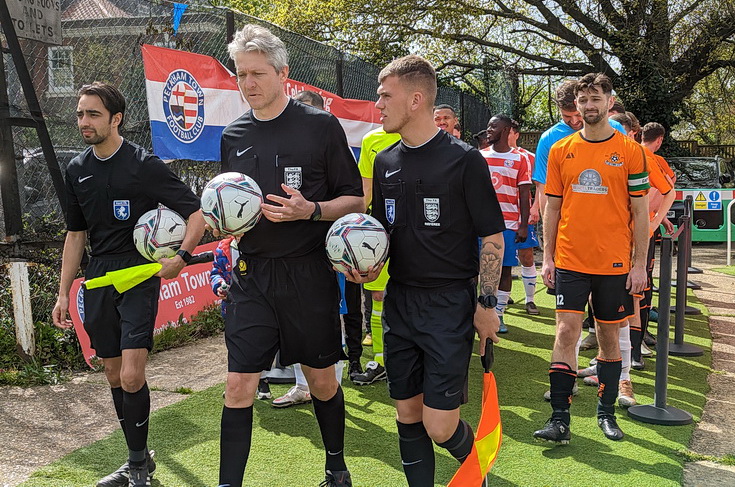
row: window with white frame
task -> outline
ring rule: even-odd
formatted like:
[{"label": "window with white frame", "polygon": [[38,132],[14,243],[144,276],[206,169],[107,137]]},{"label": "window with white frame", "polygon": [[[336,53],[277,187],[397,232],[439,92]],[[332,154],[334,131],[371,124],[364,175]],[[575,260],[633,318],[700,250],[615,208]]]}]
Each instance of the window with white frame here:
[{"label": "window with white frame", "polygon": [[73,54],[73,46],[56,46],[48,49],[48,82],[49,94],[74,92]]}]

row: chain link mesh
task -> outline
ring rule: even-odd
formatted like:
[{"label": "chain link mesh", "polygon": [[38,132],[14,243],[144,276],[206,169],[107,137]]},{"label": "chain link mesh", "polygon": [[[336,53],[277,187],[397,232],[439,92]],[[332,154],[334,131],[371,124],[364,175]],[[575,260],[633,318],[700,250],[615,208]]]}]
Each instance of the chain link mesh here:
[{"label": "chain link mesh", "polygon": [[[212,56],[227,65],[227,10],[219,7],[189,5],[175,36],[172,27],[172,3],[155,0],[112,0],[104,12],[94,2],[80,3],[63,0],[62,5],[62,46],[54,46],[20,38],[22,53],[31,75],[62,173],[69,161],[84,148],[75,121],[76,92],[81,85],[97,80],[114,84],[123,92],[127,101],[123,136],[151,150],[151,137],[140,43],[191,51]],[[235,29],[249,22],[265,25],[284,41],[290,56],[290,77],[348,98],[375,100],[380,68],[349,54],[239,12],[234,12]],[[37,241],[56,242],[59,247],[64,235],[63,215],[35,129],[14,127],[13,136],[23,227],[20,237],[21,242]],[[30,268],[34,320],[49,322],[57,291],[61,249],[32,251],[18,246],[20,255],[14,255],[35,263]],[[440,88],[438,103],[447,103],[457,108],[466,138],[484,127],[489,117],[489,110],[479,99],[448,88]],[[171,161],[171,168],[200,195],[206,182],[218,172],[219,164],[186,160]],[[5,66],[11,117],[30,119],[30,113],[11,54],[4,48],[3,59]],[[0,284],[4,290],[0,300],[0,333],[12,329],[12,301],[10,296],[6,266],[0,264]],[[4,225],[0,225],[0,237],[5,237]],[[3,32],[0,39],[5,48],[7,43]]]}]

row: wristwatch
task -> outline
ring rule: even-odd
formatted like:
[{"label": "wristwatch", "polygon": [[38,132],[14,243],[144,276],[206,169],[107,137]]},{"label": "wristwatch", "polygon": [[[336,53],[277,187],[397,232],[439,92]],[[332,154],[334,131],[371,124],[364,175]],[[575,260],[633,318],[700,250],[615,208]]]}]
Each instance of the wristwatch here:
[{"label": "wristwatch", "polygon": [[181,249],[175,254],[181,257],[183,261],[187,264],[191,261],[192,257],[192,255],[187,251],[183,249]]},{"label": "wristwatch", "polygon": [[321,210],[321,208],[318,202],[314,202],[315,206],[314,212],[312,214],[310,218],[311,221],[318,221],[320,220],[322,215]]},{"label": "wristwatch", "polygon": [[478,296],[478,304],[486,309],[493,308],[497,305],[497,297],[491,294],[482,295]]}]

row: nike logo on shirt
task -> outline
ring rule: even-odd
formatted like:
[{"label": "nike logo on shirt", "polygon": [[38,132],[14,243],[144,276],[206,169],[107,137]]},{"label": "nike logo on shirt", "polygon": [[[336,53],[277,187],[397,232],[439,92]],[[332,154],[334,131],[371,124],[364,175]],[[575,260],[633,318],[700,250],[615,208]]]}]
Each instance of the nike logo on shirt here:
[{"label": "nike logo on shirt", "polygon": [[388,178],[393,175],[401,171],[401,169],[397,169],[399,170],[390,171],[386,170],[385,175],[386,178]]},{"label": "nike logo on shirt", "polygon": [[78,178],[78,182],[81,183],[87,180],[88,179],[93,177],[93,175],[88,175],[90,176],[82,177],[81,176]]},{"label": "nike logo on shirt", "polygon": [[249,147],[243,150],[237,150],[236,154],[237,156],[238,157],[242,155],[252,148],[252,146]]}]

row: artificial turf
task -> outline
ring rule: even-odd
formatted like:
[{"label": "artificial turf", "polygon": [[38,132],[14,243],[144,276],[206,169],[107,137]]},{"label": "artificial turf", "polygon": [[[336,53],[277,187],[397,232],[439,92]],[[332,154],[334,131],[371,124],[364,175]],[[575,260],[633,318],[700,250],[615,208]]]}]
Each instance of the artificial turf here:
[{"label": "artificial turf", "polygon": [[712,270],[719,272],[734,276],[735,276],[735,266],[730,266],[728,267],[715,268]]},{"label": "artificial turf", "polygon": [[[618,443],[605,439],[595,422],[596,389],[582,385],[572,407],[572,442],[566,447],[535,443],[530,435],[546,421],[551,409],[541,396],[548,387],[547,373],[554,331],[553,301],[539,284],[536,300],[542,315],[530,318],[519,303],[508,308],[505,320],[511,330],[496,347],[494,371],[498,385],[504,436],[502,448],[489,478],[491,486],[681,486],[684,457],[694,425],[671,427],[648,425],[629,419],[623,409],[618,409],[619,422],[627,437]],[[217,385],[154,413],[151,418],[150,447],[155,449],[158,466],[152,486],[217,486],[219,430],[223,385]],[[246,472],[245,486],[317,486],[323,477],[323,447],[311,406],[303,405],[278,411],[265,402],[256,400],[252,449]],[[355,487],[406,486],[399,458],[394,412],[384,382],[359,388],[343,381],[347,411],[345,452]],[[686,318],[686,341],[706,349],[703,358],[670,357],[668,404],[687,410],[699,421],[709,387],[707,381],[711,360],[711,342],[705,309],[694,302],[705,314]],[[125,455],[122,434],[118,431],[107,438],[80,449],[36,472],[23,486],[89,486],[121,464]],[[470,402],[462,408],[462,416],[475,426],[479,418],[482,375],[479,358],[472,358],[470,374]],[[632,372],[637,400],[643,404],[653,403],[655,357],[646,360],[646,370]],[[458,466],[443,449],[437,448],[436,485],[446,485]],[[523,303],[521,282],[515,281],[513,296],[516,302]],[[289,386],[273,386],[274,398],[285,392]],[[595,352],[586,351],[580,365],[584,367]]]}]

